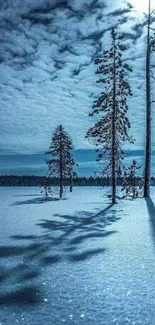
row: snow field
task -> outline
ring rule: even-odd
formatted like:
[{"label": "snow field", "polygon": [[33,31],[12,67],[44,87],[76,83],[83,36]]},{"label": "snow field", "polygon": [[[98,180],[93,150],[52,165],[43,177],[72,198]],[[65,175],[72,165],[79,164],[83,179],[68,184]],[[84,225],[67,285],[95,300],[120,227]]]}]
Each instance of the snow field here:
[{"label": "snow field", "polygon": [[95,187],[76,187],[73,193],[66,193],[64,199],[60,201],[55,198],[45,201],[38,188],[0,188],[1,201],[0,270],[1,291],[0,296],[0,321],[2,325],[18,324],[32,324],[56,325],[63,324],[110,325],[115,324],[120,325],[133,324],[154,325],[155,313],[154,307],[155,303],[155,210],[154,206],[155,198],[155,191],[152,187],[152,200],[138,199],[132,201],[122,200],[112,208],[105,194],[110,189]]}]

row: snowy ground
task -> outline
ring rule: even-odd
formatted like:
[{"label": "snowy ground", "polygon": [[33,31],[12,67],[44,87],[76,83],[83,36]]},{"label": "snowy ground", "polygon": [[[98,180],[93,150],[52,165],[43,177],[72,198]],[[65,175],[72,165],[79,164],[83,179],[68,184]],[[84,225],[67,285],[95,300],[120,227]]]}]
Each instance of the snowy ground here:
[{"label": "snowy ground", "polygon": [[13,325],[17,323],[25,325],[58,325],[62,324],[108,325],[117,324],[121,325],[132,324],[154,325],[155,321],[155,211],[153,200],[155,203],[155,189],[152,190],[152,200],[138,199],[134,201],[121,201],[113,208],[108,203],[108,199],[103,195],[107,189],[97,188],[78,188],[74,188],[74,193],[67,193],[66,199],[60,201],[54,200],[45,203],[38,188],[0,188],[1,203],[0,212],[0,285],[0,325]]}]

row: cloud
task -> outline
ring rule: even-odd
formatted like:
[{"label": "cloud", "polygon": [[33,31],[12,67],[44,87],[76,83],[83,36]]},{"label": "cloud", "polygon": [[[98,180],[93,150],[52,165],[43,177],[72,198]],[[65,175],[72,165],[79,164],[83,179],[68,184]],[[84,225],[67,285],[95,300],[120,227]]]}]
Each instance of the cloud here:
[{"label": "cloud", "polygon": [[1,114],[0,145],[3,150],[26,151],[46,151],[50,143],[51,133],[58,123],[62,123],[71,136],[76,147],[85,148],[90,146],[85,138],[85,134],[89,126],[93,124],[93,120],[88,117],[94,99],[99,95],[101,88],[96,83],[95,67],[92,60],[102,55],[102,51],[110,46],[110,31],[113,26],[124,36],[124,40],[128,47],[124,59],[132,65],[134,69],[130,81],[134,96],[130,101],[129,111],[132,127],[131,131],[137,139],[136,146],[141,148],[144,143],[144,138],[139,132],[139,128],[144,130],[145,88],[145,71],[146,15],[136,15],[128,1],[114,0],[105,1],[101,0],[52,0],[24,0],[0,1],[1,8],[0,17],[0,64],[1,72],[0,85],[1,93],[0,100]]}]

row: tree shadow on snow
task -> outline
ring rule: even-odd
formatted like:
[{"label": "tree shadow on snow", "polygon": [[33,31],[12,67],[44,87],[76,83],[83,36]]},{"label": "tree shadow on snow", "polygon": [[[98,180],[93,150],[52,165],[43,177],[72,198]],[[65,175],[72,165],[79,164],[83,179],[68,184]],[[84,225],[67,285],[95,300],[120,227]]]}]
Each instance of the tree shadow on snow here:
[{"label": "tree shadow on snow", "polygon": [[0,271],[0,282],[1,286],[0,301],[0,305],[21,305],[26,306],[38,304],[44,301],[42,292],[44,287],[41,283],[45,268],[61,263],[62,261],[68,263],[87,263],[87,260],[96,258],[96,264],[102,256],[106,249],[106,238],[116,233],[116,231],[107,229],[105,228],[111,225],[120,219],[119,212],[110,205],[96,214],[85,211],[81,211],[73,215],[59,215],[61,214],[54,215],[52,220],[42,219],[37,225],[44,230],[40,236],[28,235],[21,235],[11,236],[12,240],[16,241],[16,245],[6,246],[0,246],[0,260],[3,261]]},{"label": "tree shadow on snow", "polygon": [[[21,201],[17,201],[10,205],[13,206],[32,204],[41,204],[49,202],[58,201],[60,200],[60,198],[54,197],[37,197],[37,198]],[[62,198],[61,200],[66,200],[66,198]]]},{"label": "tree shadow on snow", "polygon": [[155,207],[154,203],[151,198],[145,198],[146,202],[149,215],[150,219],[151,230],[153,242],[154,242],[154,247],[155,245]]},{"label": "tree shadow on snow", "polygon": [[12,196],[15,197],[31,197],[36,196],[34,197],[38,196],[42,196],[42,194],[35,193],[33,194],[17,194]]}]

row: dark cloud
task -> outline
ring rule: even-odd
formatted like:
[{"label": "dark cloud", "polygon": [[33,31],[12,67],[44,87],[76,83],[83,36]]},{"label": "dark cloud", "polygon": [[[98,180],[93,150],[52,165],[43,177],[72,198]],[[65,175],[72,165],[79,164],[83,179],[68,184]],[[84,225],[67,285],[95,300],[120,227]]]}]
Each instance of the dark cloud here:
[{"label": "dark cloud", "polygon": [[115,16],[119,16],[130,12],[131,10],[131,8],[125,8],[123,9],[119,9],[115,10],[111,13],[110,14],[110,15]]},{"label": "dark cloud", "polygon": [[73,68],[72,74],[73,78],[74,76],[78,76],[83,69],[85,67],[89,66],[90,63],[86,64],[82,64],[78,66],[79,67],[75,69]]},{"label": "dark cloud", "polygon": [[132,29],[135,33],[135,38],[133,39],[137,40],[138,39],[143,35],[144,31],[144,27],[146,27],[147,23],[147,19],[146,19],[141,23],[135,24],[132,28]]}]

